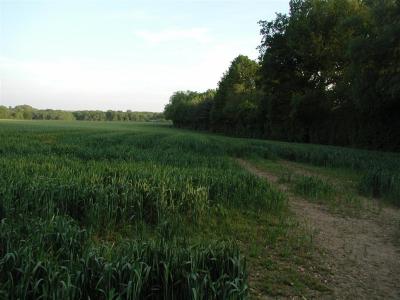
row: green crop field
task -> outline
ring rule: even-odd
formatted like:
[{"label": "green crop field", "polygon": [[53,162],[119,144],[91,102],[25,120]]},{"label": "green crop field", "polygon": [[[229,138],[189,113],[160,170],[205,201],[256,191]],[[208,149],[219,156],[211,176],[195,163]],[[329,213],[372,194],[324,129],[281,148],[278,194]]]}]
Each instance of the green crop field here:
[{"label": "green crop field", "polygon": [[[0,298],[9,299],[239,299],[255,296],[254,288],[273,295],[300,294],[309,289],[322,291],[326,289],[321,283],[296,269],[296,263],[306,261],[313,244],[291,218],[287,208],[287,196],[270,183],[251,174],[237,164],[237,158],[274,163],[281,159],[311,165],[335,172],[353,172],[357,194],[377,198],[384,203],[400,204],[400,155],[334,147],[232,138],[171,128],[168,124],[144,123],[32,121],[0,121]],[[303,195],[332,195],[336,191],[318,180],[302,180],[295,183],[295,188]],[[257,280],[254,273],[262,273]]]}]

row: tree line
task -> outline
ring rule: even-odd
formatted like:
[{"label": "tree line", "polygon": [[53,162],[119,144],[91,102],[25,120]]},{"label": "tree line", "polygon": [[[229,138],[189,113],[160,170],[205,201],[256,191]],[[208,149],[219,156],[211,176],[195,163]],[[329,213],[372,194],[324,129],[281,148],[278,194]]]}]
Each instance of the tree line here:
[{"label": "tree line", "polygon": [[262,40],[259,46],[260,56],[256,62],[241,54],[233,60],[229,68],[223,75],[216,90],[209,90],[203,93],[188,91],[180,91],[173,94],[164,111],[166,118],[172,120],[175,126],[207,130],[241,136],[255,137],[300,142],[351,146],[396,151],[400,151],[400,1],[394,0],[291,0],[289,14],[277,14],[274,20],[260,22]]},{"label": "tree line", "polygon": [[127,110],[128,111],[114,111],[110,110],[106,111],[94,110],[74,111],[70,111],[46,109],[43,110],[34,108],[28,105],[18,105],[20,106],[10,107],[0,106],[0,119],[9,119],[32,120],[63,120],[70,121],[74,120],[95,121],[140,121],[144,122],[149,121],[159,121],[164,120],[163,113],[149,112],[139,112]]}]

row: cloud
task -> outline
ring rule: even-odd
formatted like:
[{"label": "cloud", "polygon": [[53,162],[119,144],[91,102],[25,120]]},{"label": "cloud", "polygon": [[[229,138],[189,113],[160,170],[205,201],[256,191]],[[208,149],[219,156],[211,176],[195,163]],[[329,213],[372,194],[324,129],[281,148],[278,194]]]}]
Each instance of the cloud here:
[{"label": "cloud", "polygon": [[183,29],[171,28],[169,29],[165,29],[157,31],[153,31],[145,30],[135,32],[136,36],[137,36],[149,42],[154,43],[159,43],[177,41],[190,40],[195,41],[201,43],[209,43],[212,39],[207,28],[197,28]]}]

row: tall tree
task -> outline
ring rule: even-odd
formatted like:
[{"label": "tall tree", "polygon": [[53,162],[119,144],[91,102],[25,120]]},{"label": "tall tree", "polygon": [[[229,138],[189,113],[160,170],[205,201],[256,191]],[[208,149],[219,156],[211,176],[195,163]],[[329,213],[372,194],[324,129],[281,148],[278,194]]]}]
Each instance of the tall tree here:
[{"label": "tall tree", "polygon": [[361,121],[359,134],[361,145],[381,149],[400,150],[400,2],[393,0],[364,1],[368,8],[368,22],[363,23],[363,34],[354,37],[350,44],[349,50],[351,62],[348,72],[350,87]]},{"label": "tall tree", "polygon": [[272,22],[261,22],[263,39],[261,47],[262,75],[262,80],[266,93],[265,102],[263,106],[266,114],[266,130],[271,137],[299,141],[319,143],[333,143],[338,142],[334,127],[337,111],[348,104],[349,100],[347,94],[343,93],[341,88],[344,77],[344,71],[349,63],[346,48],[352,35],[357,29],[350,26],[348,19],[360,13],[361,9],[358,1],[344,0],[327,1],[317,0],[292,0],[290,4],[290,16],[280,15]]},{"label": "tall tree", "polygon": [[220,131],[242,133],[246,135],[256,135],[260,133],[258,128],[260,92],[257,88],[258,75],[259,67],[258,63],[248,58],[247,56],[239,55],[232,62],[228,70],[223,76],[219,83],[211,113],[211,125],[214,130]]}]

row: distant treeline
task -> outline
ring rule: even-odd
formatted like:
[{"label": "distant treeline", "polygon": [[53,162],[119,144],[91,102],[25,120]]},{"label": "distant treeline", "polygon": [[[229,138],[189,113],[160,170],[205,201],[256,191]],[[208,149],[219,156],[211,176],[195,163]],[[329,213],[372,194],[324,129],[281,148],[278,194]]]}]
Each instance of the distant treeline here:
[{"label": "distant treeline", "polygon": [[277,14],[275,19],[270,21],[260,21],[262,40],[259,47],[260,55],[257,63],[244,56],[238,56],[221,79],[216,90],[209,90],[203,93],[184,91],[174,93],[164,111],[167,119],[171,119],[176,126],[207,130],[235,135],[301,142],[353,146],[396,151],[400,151],[400,1],[392,0],[291,0],[289,14]]},{"label": "distant treeline", "polygon": [[0,119],[10,119],[33,120],[74,120],[97,121],[155,121],[164,120],[163,113],[147,112],[121,111],[114,111],[110,110],[106,111],[93,110],[77,111],[68,111],[47,109],[43,110],[34,108],[28,105],[19,105],[21,106],[10,107],[0,106]]}]

